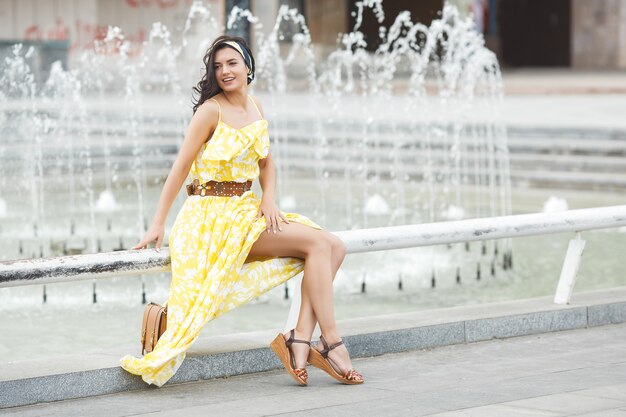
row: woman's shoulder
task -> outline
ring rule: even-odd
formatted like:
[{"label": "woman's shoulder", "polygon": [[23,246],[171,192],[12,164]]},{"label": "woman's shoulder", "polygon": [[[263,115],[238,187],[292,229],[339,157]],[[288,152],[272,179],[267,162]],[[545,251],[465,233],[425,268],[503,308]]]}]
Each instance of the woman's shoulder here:
[{"label": "woman's shoulder", "polygon": [[218,108],[219,110],[219,105],[217,101],[217,96],[213,96],[213,97],[206,99],[203,103],[198,106],[198,110],[203,110],[204,112],[209,111],[215,111],[217,114]]},{"label": "woman's shoulder", "polygon": [[200,105],[198,107],[194,116],[197,116],[208,121],[217,123],[219,115],[219,104],[213,99],[207,99]]}]

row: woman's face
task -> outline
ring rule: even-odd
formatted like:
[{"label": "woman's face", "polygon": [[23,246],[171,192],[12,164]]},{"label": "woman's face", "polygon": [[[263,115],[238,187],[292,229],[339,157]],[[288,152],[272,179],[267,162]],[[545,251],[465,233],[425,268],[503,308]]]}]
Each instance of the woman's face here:
[{"label": "woman's face", "polygon": [[241,55],[236,51],[229,47],[225,47],[216,51],[214,58],[214,68],[216,80],[220,88],[224,91],[231,91],[239,89],[247,85],[247,76],[248,70]]}]

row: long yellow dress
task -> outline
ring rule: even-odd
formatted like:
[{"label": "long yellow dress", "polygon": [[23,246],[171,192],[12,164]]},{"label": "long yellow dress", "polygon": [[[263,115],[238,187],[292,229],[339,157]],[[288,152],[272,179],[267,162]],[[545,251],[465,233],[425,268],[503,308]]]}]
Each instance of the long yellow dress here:
[{"label": "long yellow dress", "polygon": [[[265,217],[256,218],[261,201],[252,190],[240,196],[225,197],[217,196],[188,196],[177,216],[169,237],[172,279],[168,300],[167,329],[159,340],[153,351],[138,359],[128,354],[121,359],[121,366],[129,372],[138,375],[147,383],[162,386],[173,376],[184,360],[186,352],[207,322],[245,303],[293,277],[303,270],[304,262],[297,258],[256,258],[245,262],[253,244],[266,228]],[[210,140],[203,145],[192,165],[190,175],[201,183],[211,180],[243,182],[257,178],[259,174],[258,161],[268,155],[269,147],[268,123],[257,109],[260,119],[238,130],[223,122],[219,111],[218,124]],[[306,217],[295,213],[283,213],[288,220],[320,229],[322,228]]]}]

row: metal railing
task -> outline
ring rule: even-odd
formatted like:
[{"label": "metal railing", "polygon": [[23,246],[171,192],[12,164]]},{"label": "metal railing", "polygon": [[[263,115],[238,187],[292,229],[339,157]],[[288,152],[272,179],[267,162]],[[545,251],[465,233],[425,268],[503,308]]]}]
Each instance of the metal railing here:
[{"label": "metal railing", "polygon": [[[569,303],[585,242],[581,238],[580,232],[591,230],[626,226],[626,205],[564,211],[560,212],[528,214],[411,225],[334,232],[346,245],[348,253],[356,253],[437,245],[568,232],[576,232],[576,238],[570,241],[555,297],[555,303]],[[114,252],[0,262],[0,287],[53,283],[141,273],[160,272],[169,270],[169,248],[162,248],[160,252],[153,250],[131,250]]]}]

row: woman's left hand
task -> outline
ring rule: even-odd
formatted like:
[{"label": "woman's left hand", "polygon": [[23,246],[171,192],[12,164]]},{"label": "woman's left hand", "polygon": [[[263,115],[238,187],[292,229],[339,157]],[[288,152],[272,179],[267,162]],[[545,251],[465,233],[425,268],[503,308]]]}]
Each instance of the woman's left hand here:
[{"label": "woman's left hand", "polygon": [[264,215],[266,222],[266,229],[268,233],[272,230],[275,234],[277,229],[282,232],[280,225],[281,218],[287,225],[289,222],[278,208],[274,202],[270,200],[266,200],[262,199],[257,215],[257,219]]}]

